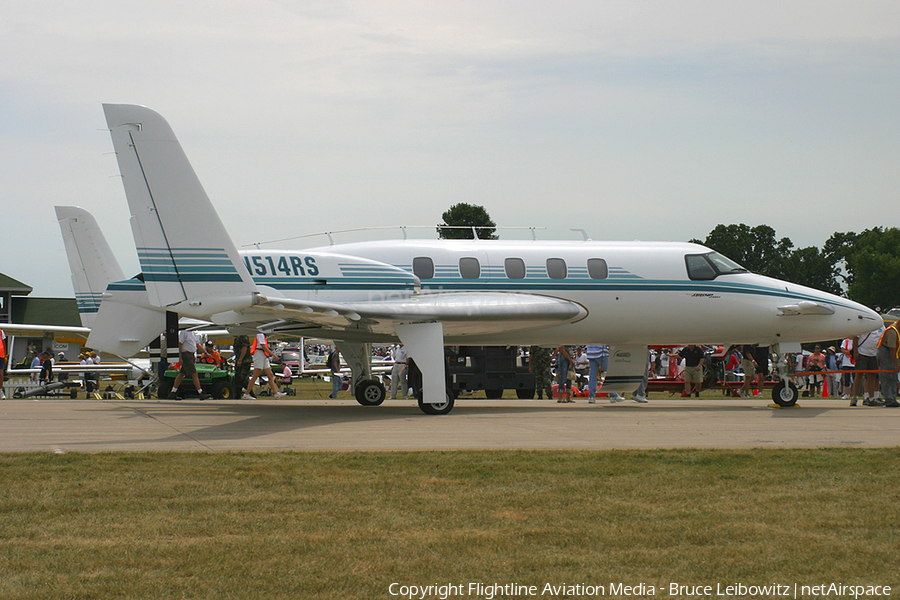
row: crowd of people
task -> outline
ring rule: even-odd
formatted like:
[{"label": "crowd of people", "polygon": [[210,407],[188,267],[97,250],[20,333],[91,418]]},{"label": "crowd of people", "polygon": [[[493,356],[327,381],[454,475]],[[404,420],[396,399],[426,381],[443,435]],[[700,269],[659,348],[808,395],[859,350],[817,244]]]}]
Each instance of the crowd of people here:
[{"label": "crowd of people", "polygon": [[[900,407],[897,397],[898,377],[900,370],[900,332],[895,321],[887,323],[869,334],[842,340],[839,345],[816,344],[811,351],[790,354],[782,360],[764,347],[745,345],[733,346],[728,349],[690,345],[680,348],[648,348],[646,373],[642,383],[631,393],[631,400],[646,404],[648,380],[655,378],[684,381],[684,396],[698,396],[706,379],[711,377],[729,384],[740,382],[739,396],[749,396],[763,387],[766,380],[788,376],[807,397],[839,397],[850,401],[850,405]],[[527,358],[530,372],[534,374],[537,397],[557,398],[560,403],[574,402],[573,385],[586,388],[589,402],[594,403],[608,373],[610,347],[601,343],[583,346],[561,345],[554,349],[538,346],[520,347],[520,355]],[[251,342],[247,335],[238,335],[232,348],[234,357],[233,397],[255,400],[254,385],[264,375],[273,396],[281,398],[286,394],[278,389],[272,367],[275,354],[264,334],[258,333]],[[223,367],[225,362],[212,340],[202,344],[194,331],[184,330],[179,333],[179,371],[168,398],[179,399],[178,389],[184,377],[189,377],[201,399],[210,397],[202,389],[195,367],[196,361]],[[395,399],[399,390],[403,398],[408,397],[407,365],[410,356],[403,345],[373,347],[372,356],[392,364],[390,379],[390,398]],[[323,356],[333,383],[331,398],[336,398],[342,384],[340,354],[334,347],[323,344],[306,344],[301,358],[305,363],[310,356]],[[48,349],[40,353],[35,348],[31,353],[32,380],[45,385],[52,380],[55,360],[66,361],[63,352],[55,357]],[[100,365],[98,353],[86,350],[78,356],[79,364],[86,366]],[[90,394],[97,382],[97,373],[84,371],[81,385]],[[0,377],[6,367],[5,336],[0,329]],[[289,384],[293,376],[286,365],[279,373],[282,384]],[[624,402],[625,397],[609,391],[609,402]]]},{"label": "crowd of people", "polygon": [[[896,391],[898,365],[897,352],[900,340],[896,326],[882,328],[864,336],[843,340],[839,347],[815,345],[814,350],[788,355],[784,363],[793,382],[807,396],[841,397],[850,400],[851,406],[857,406],[860,401],[866,406],[897,406]],[[729,348],[690,345],[680,348],[648,348],[646,373],[644,379],[630,395],[630,400],[646,404],[648,380],[663,379],[684,382],[683,396],[698,396],[708,378],[727,383],[726,393],[735,388],[740,396],[749,397],[764,387],[764,381],[781,378],[779,356],[770,355],[768,348],[748,345],[733,346]],[[520,355],[527,358],[530,372],[534,373],[537,398],[557,398],[560,403],[574,402],[574,389],[586,388],[589,403],[594,403],[609,370],[609,345],[591,344],[584,346],[562,345],[554,349],[540,346],[520,347]],[[284,396],[274,383],[279,380],[272,371],[270,360],[274,354],[263,334],[258,334],[252,342],[246,335],[236,337],[233,348],[235,371],[233,397],[254,398],[253,385],[264,374],[274,397]],[[386,361],[392,367],[388,382],[391,399],[408,396],[408,352],[402,344],[372,347],[372,358]],[[307,362],[310,356],[318,357],[332,376],[331,398],[336,398],[342,384],[340,354],[333,346],[322,344],[306,344],[301,361]],[[198,344],[198,361],[220,364],[222,359],[209,341],[206,348]],[[609,401],[615,403],[627,400],[626,395],[608,392]],[[289,383],[292,377],[288,369],[278,370],[282,382]]]},{"label": "crowd of people", "polygon": [[[895,323],[891,322],[868,334],[843,340],[839,347],[816,344],[812,350],[787,355],[783,362],[767,348],[754,345],[740,345],[727,348],[689,345],[681,348],[652,348],[648,349],[647,372],[644,380],[630,396],[636,402],[646,402],[647,381],[657,378],[684,382],[683,396],[698,396],[706,380],[724,381],[726,394],[735,389],[738,396],[749,397],[760,392],[766,383],[787,374],[804,396],[841,398],[850,401],[850,405],[900,407],[897,397],[898,375],[900,368],[900,333]],[[535,375],[537,398],[557,398],[560,403],[574,402],[573,388],[579,381],[587,390],[588,402],[595,403],[596,391],[603,385],[608,369],[609,345],[570,346],[564,345],[553,349],[535,346],[520,349],[520,354],[528,356],[529,369]],[[625,400],[623,396],[610,391],[608,400],[613,403]]]}]

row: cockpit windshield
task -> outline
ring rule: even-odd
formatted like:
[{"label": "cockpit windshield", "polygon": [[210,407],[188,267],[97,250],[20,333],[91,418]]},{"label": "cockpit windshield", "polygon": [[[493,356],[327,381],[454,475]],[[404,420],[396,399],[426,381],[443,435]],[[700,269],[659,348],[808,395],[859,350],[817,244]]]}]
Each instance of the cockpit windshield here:
[{"label": "cockpit windshield", "polygon": [[715,266],[719,274],[741,273],[748,272],[748,270],[735,262],[715,252],[705,255]]},{"label": "cockpit windshield", "polygon": [[690,280],[712,280],[721,275],[737,273],[744,273],[749,271],[740,265],[716,252],[694,255],[685,255],[685,261]]}]

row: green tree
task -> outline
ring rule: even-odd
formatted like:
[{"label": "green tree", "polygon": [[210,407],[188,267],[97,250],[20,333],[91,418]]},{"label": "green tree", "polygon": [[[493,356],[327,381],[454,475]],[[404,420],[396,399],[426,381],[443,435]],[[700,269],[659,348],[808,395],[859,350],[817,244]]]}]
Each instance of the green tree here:
[{"label": "green tree", "polygon": [[858,235],[852,232],[835,232],[826,242],[823,249],[823,253],[835,268],[835,277],[840,282],[842,289],[847,289],[852,281],[852,275],[847,267],[847,261],[855,246]]},{"label": "green tree", "polygon": [[710,233],[702,244],[737,262],[752,272],[774,277],[784,278],[785,258],[792,252],[793,244],[789,238],[776,239],[775,230],[766,225],[752,227],[742,224],[717,225]]},{"label": "green tree", "polygon": [[766,225],[751,227],[743,223],[716,226],[702,244],[734,260],[752,272],[776,278],[836,294],[842,294],[843,267],[848,250],[852,248],[855,234],[834,234],[821,252],[817,247],[795,248],[793,242],[788,238],[777,239],[774,229]]},{"label": "green tree", "polygon": [[849,282],[848,295],[854,300],[871,307],[879,306],[884,309],[889,309],[900,305],[900,229],[895,228],[883,229],[879,227],[865,231],[855,236],[855,242],[846,250],[846,267]]},{"label": "green tree", "polygon": [[[496,223],[492,220],[484,207],[477,205],[472,205],[464,203],[459,203],[452,206],[442,214],[442,223],[438,225],[437,230],[439,237],[443,239],[474,239],[472,227],[476,228],[479,239],[497,239],[495,233]],[[447,226],[466,227],[467,229],[448,228]]]},{"label": "green tree", "polygon": [[782,259],[782,274],[780,278],[795,283],[837,295],[842,293],[841,285],[837,277],[838,269],[835,263],[826,254],[815,247],[807,247],[794,250]]}]

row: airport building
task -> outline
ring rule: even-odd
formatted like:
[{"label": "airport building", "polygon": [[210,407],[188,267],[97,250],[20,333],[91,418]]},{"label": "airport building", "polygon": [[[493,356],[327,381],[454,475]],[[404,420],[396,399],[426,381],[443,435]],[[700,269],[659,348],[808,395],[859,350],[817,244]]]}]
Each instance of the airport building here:
[{"label": "airport building", "polygon": [[[0,329],[3,323],[11,323],[29,325],[69,326],[81,327],[82,325],[75,298],[47,298],[29,297],[34,288],[0,272]],[[41,352],[46,349],[52,351],[55,357],[61,351],[69,361],[76,359],[82,347],[79,339],[68,339],[48,333],[41,337],[7,335],[7,351],[11,365],[18,364],[29,355],[32,349]]]}]

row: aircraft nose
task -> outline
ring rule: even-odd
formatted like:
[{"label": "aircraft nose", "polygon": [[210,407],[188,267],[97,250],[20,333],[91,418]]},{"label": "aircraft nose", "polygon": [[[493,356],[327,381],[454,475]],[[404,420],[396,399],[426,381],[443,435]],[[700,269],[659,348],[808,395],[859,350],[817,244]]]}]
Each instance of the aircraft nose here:
[{"label": "aircraft nose", "polygon": [[883,323],[883,319],[881,315],[875,311],[859,303],[854,303],[850,316],[851,327],[856,330],[856,334],[868,333],[880,327]]}]

